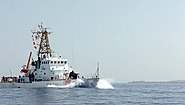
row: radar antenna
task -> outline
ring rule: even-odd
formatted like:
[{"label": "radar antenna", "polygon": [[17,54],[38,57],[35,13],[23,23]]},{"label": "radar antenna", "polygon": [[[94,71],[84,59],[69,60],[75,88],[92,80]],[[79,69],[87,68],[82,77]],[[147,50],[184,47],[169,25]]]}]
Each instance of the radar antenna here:
[{"label": "radar antenna", "polygon": [[[32,31],[33,35],[32,37],[34,38],[34,35],[37,42],[38,40],[38,48],[39,46],[38,53],[38,57],[42,58],[43,56],[44,55],[51,56],[51,52],[52,52],[50,47],[48,35],[52,32],[48,32],[47,29],[49,28],[44,28],[41,22],[41,25],[38,25],[39,30],[37,31]],[[36,43],[34,46],[35,50],[37,47],[35,47]]]}]

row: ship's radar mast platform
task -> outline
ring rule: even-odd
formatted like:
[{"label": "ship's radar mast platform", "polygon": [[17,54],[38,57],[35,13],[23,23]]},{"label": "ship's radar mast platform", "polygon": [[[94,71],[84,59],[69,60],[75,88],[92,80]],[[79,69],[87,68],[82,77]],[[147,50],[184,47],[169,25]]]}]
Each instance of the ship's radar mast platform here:
[{"label": "ship's radar mast platform", "polygon": [[[43,58],[41,57],[48,55],[46,56],[51,56],[51,52],[52,52],[50,47],[48,35],[52,32],[48,32],[47,29],[49,28],[44,28],[41,22],[41,25],[38,25],[38,29],[39,27],[38,31],[31,32],[33,33],[32,38],[33,36],[33,44],[35,49],[37,49],[37,47],[39,47],[38,50],[38,57]],[[37,41],[38,41],[38,43],[34,42]]]}]

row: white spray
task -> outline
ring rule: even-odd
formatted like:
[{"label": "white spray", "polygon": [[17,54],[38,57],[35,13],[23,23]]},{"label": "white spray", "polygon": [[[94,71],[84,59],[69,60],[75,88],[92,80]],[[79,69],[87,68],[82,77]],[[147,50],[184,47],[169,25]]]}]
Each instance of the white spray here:
[{"label": "white spray", "polygon": [[60,86],[62,85],[49,85],[46,87],[53,88],[71,88],[75,87],[75,83],[69,83],[71,84]]},{"label": "white spray", "polygon": [[100,79],[97,84],[97,88],[102,89],[114,89],[114,88],[108,81],[104,79]]}]

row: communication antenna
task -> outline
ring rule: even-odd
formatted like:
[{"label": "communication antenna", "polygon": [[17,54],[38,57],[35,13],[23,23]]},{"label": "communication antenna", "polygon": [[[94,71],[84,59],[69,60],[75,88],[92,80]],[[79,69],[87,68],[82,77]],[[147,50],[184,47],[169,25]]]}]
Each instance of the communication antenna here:
[{"label": "communication antenna", "polygon": [[99,78],[99,61],[97,64],[97,78]]},{"label": "communication antenna", "polygon": [[[44,29],[43,24],[42,22],[39,26],[38,24],[38,29],[39,27],[38,31],[32,31],[33,35],[33,40],[34,47],[36,50],[37,47],[35,47],[36,46],[38,46],[38,52],[38,57],[42,58],[43,56],[44,55],[51,56],[52,51],[50,47],[49,38],[48,37],[51,32],[48,32],[47,29],[49,28],[45,28]],[[35,42],[34,41],[36,40],[40,41],[38,43],[40,44],[34,44]],[[35,37],[35,40],[34,39]]]},{"label": "communication antenna", "polygon": [[12,78],[12,73],[10,68],[10,74]]}]

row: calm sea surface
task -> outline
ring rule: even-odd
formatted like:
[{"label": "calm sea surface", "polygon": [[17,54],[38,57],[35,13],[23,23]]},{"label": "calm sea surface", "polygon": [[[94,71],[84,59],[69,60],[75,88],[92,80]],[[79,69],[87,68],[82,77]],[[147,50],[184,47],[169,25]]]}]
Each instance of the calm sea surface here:
[{"label": "calm sea surface", "polygon": [[126,83],[122,84],[113,84],[113,85],[115,89],[105,89],[83,88],[69,88],[65,89],[57,88],[40,88],[30,89],[18,88],[0,89],[0,104],[3,105],[185,105],[185,83],[145,83],[141,84],[137,83]]}]

